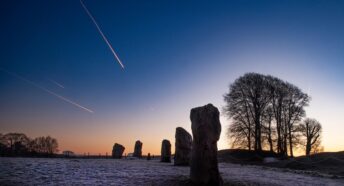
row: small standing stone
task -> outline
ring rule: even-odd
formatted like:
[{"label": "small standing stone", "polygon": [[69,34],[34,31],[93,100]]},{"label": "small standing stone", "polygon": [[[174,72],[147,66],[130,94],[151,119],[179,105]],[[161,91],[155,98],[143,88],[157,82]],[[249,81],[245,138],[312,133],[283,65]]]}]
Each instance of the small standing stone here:
[{"label": "small standing stone", "polygon": [[189,165],[190,161],[191,150],[192,144],[192,137],[185,129],[181,127],[177,127],[176,129],[175,138],[175,148],[174,165],[181,166],[185,166]]},{"label": "small standing stone", "polygon": [[190,117],[192,124],[192,130],[193,138],[191,156],[190,177],[192,182],[196,185],[209,185],[216,186],[223,185],[223,182],[220,174],[219,174],[217,154],[217,142],[219,139],[221,131],[221,126],[219,118],[219,113],[218,109],[211,104],[209,104],[202,107],[193,108],[190,113]]},{"label": "small standing stone", "polygon": [[171,144],[169,140],[164,139],[162,142],[161,153],[161,162],[171,162]]},{"label": "small standing stone", "polygon": [[115,143],[113,147],[112,153],[112,157],[118,159],[122,158],[122,155],[125,149],[126,148],[122,145],[117,143]]},{"label": "small standing stone", "polygon": [[140,141],[138,139],[135,143],[134,151],[133,156],[134,157],[136,157],[141,158],[142,156],[142,147],[143,143]]},{"label": "small standing stone", "polygon": [[147,158],[147,160],[151,160],[151,157],[150,153],[148,153]]}]

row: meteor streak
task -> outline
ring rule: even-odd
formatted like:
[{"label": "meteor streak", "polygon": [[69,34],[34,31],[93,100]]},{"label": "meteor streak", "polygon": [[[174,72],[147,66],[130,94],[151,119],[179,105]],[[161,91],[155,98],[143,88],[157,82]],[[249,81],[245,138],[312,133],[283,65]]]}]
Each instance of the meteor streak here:
[{"label": "meteor streak", "polygon": [[35,87],[52,95],[64,101],[73,105],[90,113],[94,113],[95,112],[73,101],[66,98],[51,91],[39,85],[34,82],[27,79],[13,72],[8,71],[4,69],[0,68],[0,69],[8,74],[13,76],[29,84],[30,84]]},{"label": "meteor streak", "polygon": [[65,88],[63,85],[51,79],[48,79],[49,81],[61,88]]},{"label": "meteor streak", "polygon": [[106,37],[103,33],[101,29],[94,18],[85,5],[82,1],[83,0],[80,0],[80,2],[85,11],[88,15],[92,21],[95,25],[98,31],[102,37],[103,39],[106,43],[114,56],[122,68],[123,69],[124,69],[124,65],[123,64],[116,53],[112,46]]}]

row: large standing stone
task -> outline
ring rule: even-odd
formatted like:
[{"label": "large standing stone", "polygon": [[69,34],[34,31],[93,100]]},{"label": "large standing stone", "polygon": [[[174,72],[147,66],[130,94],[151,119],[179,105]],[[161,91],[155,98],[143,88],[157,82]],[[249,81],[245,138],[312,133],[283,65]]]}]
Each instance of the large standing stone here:
[{"label": "large standing stone", "polygon": [[211,104],[209,104],[202,107],[193,108],[190,113],[190,117],[192,124],[192,130],[193,138],[191,156],[190,177],[192,182],[197,185],[213,185],[211,186],[224,185],[218,169],[217,148],[217,142],[219,139],[221,131],[221,126],[219,118],[219,113],[218,109]]},{"label": "large standing stone", "polygon": [[175,148],[174,165],[181,165],[179,166],[189,165],[190,161],[191,150],[192,142],[192,137],[186,130],[181,127],[177,127],[176,129],[175,138]]},{"label": "large standing stone", "polygon": [[161,162],[171,162],[171,144],[169,140],[164,139],[162,142],[161,153]]},{"label": "large standing stone", "polygon": [[112,157],[118,159],[122,158],[122,155],[125,149],[125,147],[123,145],[116,143],[113,145],[112,156]]},{"label": "large standing stone", "polygon": [[137,140],[135,143],[134,151],[133,156],[134,157],[136,157],[141,158],[142,156],[142,145],[143,145],[141,141]]}]

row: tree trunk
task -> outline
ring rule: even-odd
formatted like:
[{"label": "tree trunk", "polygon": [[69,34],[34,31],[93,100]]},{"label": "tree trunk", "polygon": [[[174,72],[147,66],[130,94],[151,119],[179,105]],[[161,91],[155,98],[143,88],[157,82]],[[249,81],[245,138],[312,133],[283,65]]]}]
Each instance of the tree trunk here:
[{"label": "tree trunk", "polygon": [[309,139],[307,139],[306,150],[306,156],[309,156],[310,154],[311,148],[311,144]]},{"label": "tree trunk", "polygon": [[255,131],[256,135],[255,137],[256,139],[256,148],[255,150],[260,152],[262,150],[261,141],[261,130],[260,121],[260,117],[258,113],[256,113],[255,123],[256,127],[256,133]]},{"label": "tree trunk", "polygon": [[272,135],[271,126],[271,117],[269,123],[269,129],[268,127],[269,131],[268,136],[268,140],[270,148],[270,151],[272,154],[273,150],[272,138],[271,133]]},{"label": "tree trunk", "polygon": [[289,144],[290,152],[290,156],[293,157],[293,147],[292,138],[291,127],[289,124]]},{"label": "tree trunk", "polygon": [[285,157],[288,157],[288,149],[287,151],[288,148],[287,141],[288,143],[287,138],[287,131],[285,126],[284,137],[284,142],[283,146],[284,144],[283,152]]},{"label": "tree trunk", "polygon": [[251,128],[250,127],[252,126],[249,126],[249,128],[248,133],[249,131],[248,138],[248,148],[250,152],[251,150]]},{"label": "tree trunk", "polygon": [[254,140],[255,138],[254,146],[254,150],[257,151],[258,151],[258,143],[257,145],[258,141],[258,127],[256,122],[255,125],[255,133]]},{"label": "tree trunk", "polygon": [[270,151],[272,154],[273,150],[273,145],[271,137],[271,136],[270,134],[268,141],[269,141]]},{"label": "tree trunk", "polygon": [[279,124],[277,122],[277,153],[280,154],[282,150],[281,132],[280,128],[281,128]]}]

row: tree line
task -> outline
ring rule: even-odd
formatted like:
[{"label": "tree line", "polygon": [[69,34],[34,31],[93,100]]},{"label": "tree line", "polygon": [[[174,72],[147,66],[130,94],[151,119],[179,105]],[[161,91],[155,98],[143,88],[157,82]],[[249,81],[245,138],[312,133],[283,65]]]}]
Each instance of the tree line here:
[{"label": "tree line", "polygon": [[26,135],[22,133],[9,133],[5,134],[0,134],[0,156],[50,156],[58,152],[58,142],[56,139],[49,136],[45,136],[37,137],[33,139],[30,138]]},{"label": "tree line", "polygon": [[321,150],[321,136],[322,128],[320,123],[316,119],[305,118],[306,114],[304,108],[309,105],[310,97],[299,88],[291,83],[282,80],[276,77],[254,73],[247,73],[235,80],[229,87],[229,92],[224,95],[224,99],[226,103],[224,107],[224,112],[230,118],[231,123],[228,129],[228,137],[230,138],[233,148],[245,148],[249,150],[253,150],[259,152],[266,150],[285,156],[294,156],[294,148],[301,147],[305,149],[307,155]]}]

